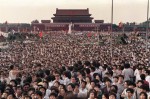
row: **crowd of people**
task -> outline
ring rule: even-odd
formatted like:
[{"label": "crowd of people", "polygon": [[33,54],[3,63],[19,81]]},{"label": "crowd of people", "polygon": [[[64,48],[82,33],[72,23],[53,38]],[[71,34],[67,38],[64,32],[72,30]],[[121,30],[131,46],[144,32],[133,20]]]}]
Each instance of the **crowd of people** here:
[{"label": "crowd of people", "polygon": [[[27,39],[31,41],[22,42],[14,41],[9,43],[9,48],[1,51],[0,54],[0,67],[1,65],[0,74],[0,99],[149,99],[150,93],[150,57],[150,53],[145,48],[145,42],[139,37],[132,39],[132,34],[128,38],[129,43],[124,45],[122,44],[116,44],[113,42],[111,47],[110,36],[104,34],[101,39],[97,36],[93,36],[89,37],[83,34],[77,35],[73,34],[71,35],[65,34],[61,32],[52,32],[45,35],[38,40],[35,38]],[[102,39],[102,38],[106,39],[103,45],[99,43]]]}]

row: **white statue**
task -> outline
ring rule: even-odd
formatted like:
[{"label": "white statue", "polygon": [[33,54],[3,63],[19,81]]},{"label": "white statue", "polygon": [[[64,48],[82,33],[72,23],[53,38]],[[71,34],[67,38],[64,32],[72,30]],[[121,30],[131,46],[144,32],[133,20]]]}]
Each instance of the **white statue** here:
[{"label": "white statue", "polygon": [[72,23],[70,23],[69,26],[68,34],[71,34],[72,30],[71,31],[72,25]]}]

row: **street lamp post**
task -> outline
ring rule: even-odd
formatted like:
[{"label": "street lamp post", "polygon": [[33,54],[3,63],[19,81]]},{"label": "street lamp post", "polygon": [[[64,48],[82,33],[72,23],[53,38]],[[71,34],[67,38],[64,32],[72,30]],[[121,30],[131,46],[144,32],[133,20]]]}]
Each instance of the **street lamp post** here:
[{"label": "street lamp post", "polygon": [[148,38],[149,26],[149,0],[148,0],[147,9],[147,20],[146,33],[146,51],[148,51]]},{"label": "street lamp post", "polygon": [[111,49],[111,58],[113,55],[113,44],[112,46],[113,38],[113,0],[112,0],[111,13],[111,32],[110,36],[111,36],[110,49],[111,47],[110,51]]}]

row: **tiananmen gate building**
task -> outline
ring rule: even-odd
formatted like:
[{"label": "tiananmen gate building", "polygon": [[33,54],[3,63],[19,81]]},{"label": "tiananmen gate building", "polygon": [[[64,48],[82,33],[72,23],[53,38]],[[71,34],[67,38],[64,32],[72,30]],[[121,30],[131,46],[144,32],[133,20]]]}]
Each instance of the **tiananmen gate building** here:
[{"label": "tiananmen gate building", "polygon": [[75,31],[108,31],[109,27],[110,29],[111,24],[109,23],[104,23],[104,20],[95,20],[93,23],[93,17],[90,16],[93,15],[89,13],[89,9],[88,8],[86,9],[60,9],[56,8],[56,13],[52,15],[54,15],[54,17],[50,18],[54,21],[52,22],[49,20],[45,21],[47,20],[41,20],[41,23],[32,23],[31,25],[33,32],[34,30],[45,31],[67,31],[68,29],[69,24],[71,23],[73,24],[72,26],[72,30]]},{"label": "tiananmen gate building", "polygon": [[73,10],[69,9],[58,9],[57,7],[56,12],[57,13],[53,15],[56,17],[52,17],[53,23],[72,23],[70,22],[75,23],[92,23],[92,19],[94,18],[90,17],[92,15],[90,14],[89,13],[89,9],[88,8],[86,9],[71,9]]},{"label": "tiananmen gate building", "polygon": [[[69,29],[69,24],[73,23],[72,24],[72,31],[104,31],[108,32],[110,30],[111,24],[112,23],[105,23],[104,20],[94,20],[94,19],[90,13],[88,8],[86,9],[60,9],[56,8],[56,12],[52,18],[51,19],[53,20],[41,20],[41,22],[40,22],[37,20],[32,21],[31,24],[27,23],[8,23],[7,21],[4,23],[0,24],[0,31],[7,32],[14,30],[14,31],[23,32],[40,31],[48,32],[51,31],[68,31]],[[133,23],[128,24],[130,23],[124,25],[124,31],[130,32],[135,31],[146,31],[146,21],[142,23],[144,25],[137,25]],[[113,31],[122,31],[122,28],[115,24],[113,24]]]}]

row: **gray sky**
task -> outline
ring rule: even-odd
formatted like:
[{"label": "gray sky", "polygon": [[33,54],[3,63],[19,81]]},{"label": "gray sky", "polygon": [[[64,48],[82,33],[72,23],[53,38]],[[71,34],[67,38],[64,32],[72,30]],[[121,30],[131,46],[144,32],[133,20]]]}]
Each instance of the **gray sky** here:
[{"label": "gray sky", "polygon": [[[80,9],[80,8],[84,9],[89,8],[90,12],[94,18],[95,19],[104,19],[105,22],[110,22],[111,18],[111,1],[113,0],[0,0],[0,23],[4,23],[6,20],[10,23],[18,23],[22,22],[29,23],[33,20],[36,19],[40,20],[45,19],[51,19],[56,10],[56,8],[65,9]],[[130,22],[134,22],[134,21],[139,23],[145,21],[146,19],[147,0],[114,0],[114,23],[125,22],[129,21]]]}]

